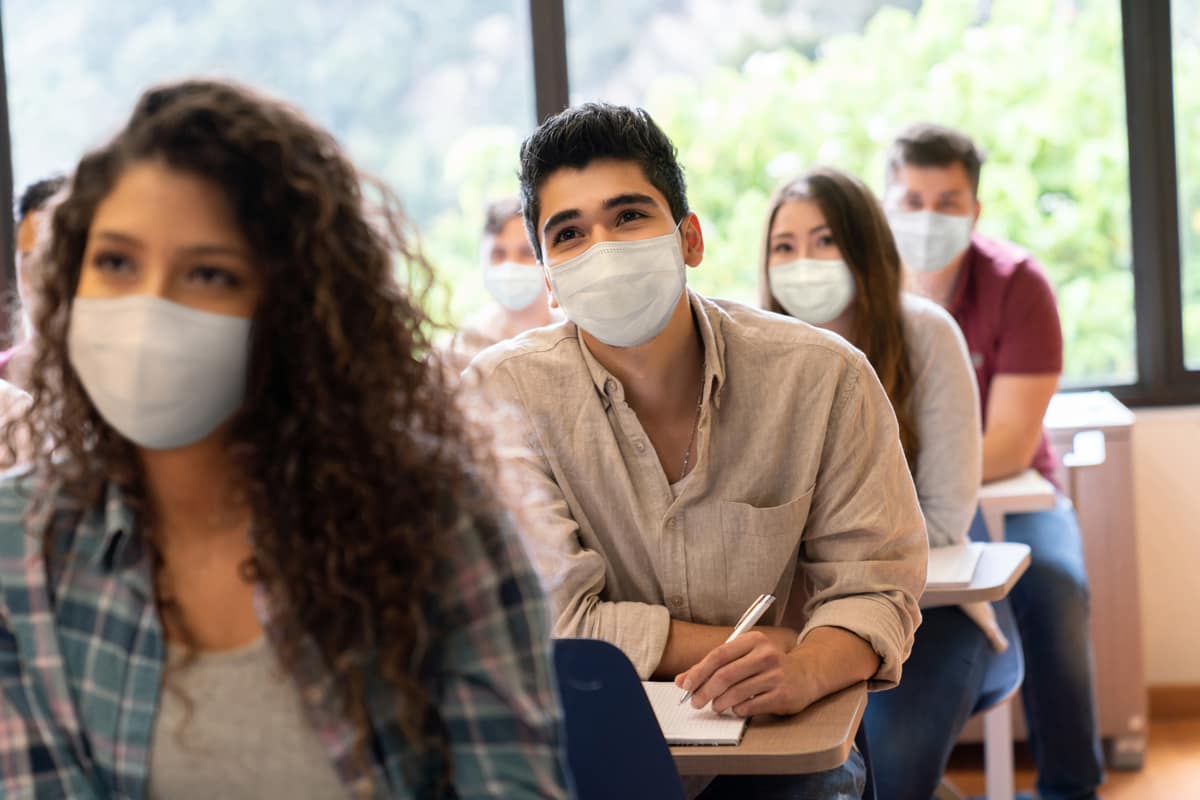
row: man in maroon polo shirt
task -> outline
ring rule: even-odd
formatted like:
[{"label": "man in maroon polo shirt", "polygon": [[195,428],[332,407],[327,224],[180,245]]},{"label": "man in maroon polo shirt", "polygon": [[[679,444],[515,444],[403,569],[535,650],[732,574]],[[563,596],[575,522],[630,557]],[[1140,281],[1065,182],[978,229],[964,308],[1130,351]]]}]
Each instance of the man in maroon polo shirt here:
[{"label": "man in maroon polo shirt", "polygon": [[[1043,269],[1030,254],[1011,244],[974,232],[981,208],[977,195],[983,156],[968,136],[941,126],[917,124],[900,133],[889,154],[885,208],[912,286],[950,311],[963,329],[978,380],[984,421],[983,480],[1006,478],[1033,467],[1051,480],[1056,457],[1041,424],[1063,368],[1063,341],[1054,295]],[[1031,748],[1038,765],[1038,794],[1044,800],[1092,798],[1103,777],[1094,698],[1092,657],[1088,628],[1088,589],[1079,528],[1070,502],[1060,495],[1054,510],[1006,516],[1005,539],[1027,543],[1033,552],[1030,568],[1009,594],[1024,648],[1026,671],[1023,696]],[[972,536],[982,532],[982,517],[977,514]]]}]

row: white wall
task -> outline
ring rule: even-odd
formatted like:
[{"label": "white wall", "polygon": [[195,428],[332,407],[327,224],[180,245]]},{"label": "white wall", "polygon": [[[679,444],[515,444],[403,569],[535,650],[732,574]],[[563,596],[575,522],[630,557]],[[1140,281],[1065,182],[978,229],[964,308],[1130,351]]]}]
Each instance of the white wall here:
[{"label": "white wall", "polygon": [[1137,410],[1134,431],[1134,474],[1140,584],[1147,685],[1200,685],[1200,568],[1200,406],[1178,408]]}]

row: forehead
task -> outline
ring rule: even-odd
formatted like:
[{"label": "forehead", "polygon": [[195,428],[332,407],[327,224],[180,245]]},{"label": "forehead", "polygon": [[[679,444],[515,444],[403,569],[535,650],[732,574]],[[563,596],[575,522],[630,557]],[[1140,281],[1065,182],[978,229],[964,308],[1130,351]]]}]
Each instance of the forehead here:
[{"label": "forehead", "polygon": [[907,191],[928,192],[942,192],[958,190],[971,191],[971,182],[964,165],[957,161],[947,165],[932,166],[903,165],[896,171],[895,184],[904,187]]},{"label": "forehead", "polygon": [[779,233],[788,232],[806,236],[812,229],[828,224],[818,204],[811,199],[791,199],[784,202],[777,210],[772,226],[772,233]]},{"label": "forehead", "polygon": [[567,210],[576,209],[585,214],[600,210],[604,201],[621,194],[636,193],[649,196],[665,210],[669,210],[669,205],[664,196],[647,179],[640,165],[635,162],[610,159],[598,159],[581,168],[563,167],[556,170],[547,177],[538,190],[539,209],[538,230],[554,214]]},{"label": "forehead", "polygon": [[131,166],[122,173],[109,192],[97,206],[92,223],[93,229],[102,226],[145,234],[156,232],[181,240],[197,237],[218,238],[242,238],[233,210],[220,186],[212,180],[154,162],[144,162]]},{"label": "forehead", "polygon": [[508,219],[495,234],[491,234],[490,238],[494,241],[505,243],[516,241],[525,241],[526,235],[523,218],[519,215]]}]

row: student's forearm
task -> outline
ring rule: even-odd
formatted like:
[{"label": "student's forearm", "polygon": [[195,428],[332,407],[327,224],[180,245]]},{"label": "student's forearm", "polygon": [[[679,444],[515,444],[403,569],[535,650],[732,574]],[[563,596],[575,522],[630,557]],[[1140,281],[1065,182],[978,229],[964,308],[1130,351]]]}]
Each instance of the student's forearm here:
[{"label": "student's forearm", "polygon": [[[667,643],[661,659],[652,676],[656,680],[673,680],[678,674],[690,669],[714,648],[724,643],[732,631],[732,627],[703,625],[679,620],[671,620]],[[790,651],[795,645],[798,633],[788,628],[763,626],[757,626],[755,630],[763,632],[785,652]]]},{"label": "student's forearm", "polygon": [[995,430],[986,432],[983,437],[983,468],[982,477],[984,482],[1003,479],[1020,473],[1030,467],[1040,439],[1040,428],[1033,431],[1016,431],[1005,427]]},{"label": "student's forearm", "polygon": [[819,627],[812,630],[807,637],[788,654],[788,659],[794,660],[801,666],[804,676],[803,684],[809,704],[844,688],[869,679],[876,674],[881,664],[881,660],[869,643],[857,635],[845,629],[834,627]]}]

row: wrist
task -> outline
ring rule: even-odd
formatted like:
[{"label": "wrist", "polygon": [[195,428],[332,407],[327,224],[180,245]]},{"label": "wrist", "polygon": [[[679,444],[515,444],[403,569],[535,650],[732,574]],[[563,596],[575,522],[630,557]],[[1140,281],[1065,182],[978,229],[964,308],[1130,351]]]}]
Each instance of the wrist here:
[{"label": "wrist", "polygon": [[781,652],[786,654],[791,652],[796,646],[798,639],[798,633],[790,628],[782,627],[768,627],[763,632],[768,636],[769,640],[779,648]]}]

